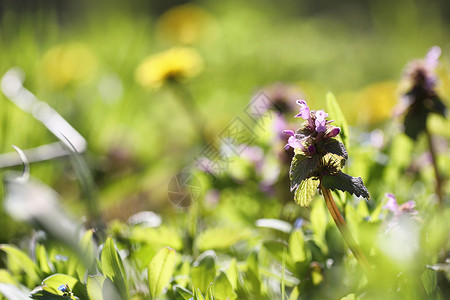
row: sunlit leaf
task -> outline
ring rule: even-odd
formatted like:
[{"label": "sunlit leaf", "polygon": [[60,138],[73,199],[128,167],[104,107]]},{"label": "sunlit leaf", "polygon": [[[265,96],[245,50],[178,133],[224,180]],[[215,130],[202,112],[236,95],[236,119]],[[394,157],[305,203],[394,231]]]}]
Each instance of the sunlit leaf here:
[{"label": "sunlit leaf", "polygon": [[306,260],[306,256],[304,238],[303,232],[300,230],[294,230],[291,234],[289,240],[289,253],[292,258],[295,262],[302,262]]},{"label": "sunlit leaf", "polygon": [[297,189],[295,193],[294,199],[300,206],[307,207],[313,199],[314,195],[315,195],[317,187],[319,183],[319,181],[313,178],[309,178],[309,179],[303,181],[302,183]]},{"label": "sunlit leaf", "polygon": [[214,292],[214,298],[218,300],[225,300],[230,299],[228,300],[233,300],[237,298],[237,294],[234,291],[229,279],[227,275],[224,271],[220,271],[219,274],[215,280],[213,288]]},{"label": "sunlit leaf", "polygon": [[50,276],[43,280],[42,285],[44,290],[50,292],[54,294],[62,295],[63,293],[57,289],[62,285],[68,285],[75,296],[79,297],[81,299],[88,299],[87,291],[86,290],[86,286],[77,279],[71,276],[63,274],[55,274]]},{"label": "sunlit leaf", "polygon": [[93,276],[89,276],[87,279],[87,290],[90,300],[124,300],[120,296],[116,288],[110,279],[106,277],[98,275]]},{"label": "sunlit leaf", "polygon": [[37,244],[36,247],[35,251],[36,255],[36,260],[40,268],[44,273],[49,274],[53,272],[55,271],[53,269],[52,271],[53,265],[49,259],[48,259],[45,247],[41,244]]},{"label": "sunlit leaf", "polygon": [[213,282],[216,274],[216,255],[214,251],[210,250],[201,254],[193,264],[191,271],[191,280],[193,285],[201,291],[205,293],[209,285],[209,284]]},{"label": "sunlit leaf", "polygon": [[349,131],[347,123],[343,113],[334,95],[330,92],[328,92],[326,96],[326,102],[327,110],[331,119],[335,120],[334,125],[338,127],[340,127],[341,131],[339,135],[338,136],[342,141],[345,147],[345,148],[349,149]]},{"label": "sunlit leaf", "polygon": [[258,227],[266,228],[270,228],[282,232],[289,233],[292,229],[292,225],[289,223],[285,221],[277,219],[260,219],[256,220],[255,225]]},{"label": "sunlit leaf", "polygon": [[109,278],[114,284],[117,288],[121,295],[123,299],[129,299],[128,289],[125,277],[125,273],[122,261],[116,249],[113,241],[111,237],[108,237],[106,241],[102,250],[101,257],[101,263],[103,275]]},{"label": "sunlit leaf", "polygon": [[174,285],[173,288],[178,295],[184,300],[188,300],[193,298],[193,296],[194,296],[192,292],[186,289],[181,286],[177,285]]},{"label": "sunlit leaf", "polygon": [[5,244],[0,244],[0,250],[4,251],[8,255],[8,259],[10,259],[17,265],[18,265],[27,276],[28,278],[27,282],[30,288],[33,283],[39,283],[42,276],[42,274],[38,266],[22,251],[14,246]]},{"label": "sunlit leaf", "polygon": [[148,273],[148,278],[150,294],[154,298],[160,295],[169,282],[174,270],[175,260],[175,250],[167,247],[159,250],[153,258],[149,266]]}]

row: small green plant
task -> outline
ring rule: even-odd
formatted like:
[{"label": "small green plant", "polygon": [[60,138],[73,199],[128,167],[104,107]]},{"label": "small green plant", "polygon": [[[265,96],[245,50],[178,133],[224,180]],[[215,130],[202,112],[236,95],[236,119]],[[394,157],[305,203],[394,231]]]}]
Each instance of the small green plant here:
[{"label": "small green plant", "polygon": [[323,110],[314,111],[310,109],[304,100],[298,100],[297,103],[300,107],[300,113],[294,116],[304,118],[302,126],[295,132],[291,130],[285,130],[284,133],[290,136],[285,148],[294,147],[295,156],[292,161],[289,173],[291,182],[291,191],[295,191],[295,201],[303,206],[308,206],[316,192],[317,187],[321,191],[328,209],[332,217],[346,242],[358,261],[368,274],[370,265],[367,259],[354,240],[334,200],[330,190],[339,190],[369,199],[369,194],[360,177],[356,178],[346,174],[342,170],[348,158],[348,154],[344,144],[335,138],[341,132],[341,128],[330,125],[334,121],[328,120],[328,114]]}]

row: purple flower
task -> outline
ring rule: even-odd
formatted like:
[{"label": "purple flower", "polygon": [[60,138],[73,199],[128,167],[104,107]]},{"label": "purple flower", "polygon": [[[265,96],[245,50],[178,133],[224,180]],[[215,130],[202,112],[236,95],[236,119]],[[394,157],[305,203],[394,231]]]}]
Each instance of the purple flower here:
[{"label": "purple flower", "polygon": [[338,127],[332,127],[331,130],[330,129],[326,135],[327,139],[328,138],[336,137],[340,132],[342,130]]},{"label": "purple flower", "polygon": [[288,142],[285,146],[285,149],[288,150],[289,148],[290,147],[294,149],[299,148],[304,149],[304,147],[299,140],[296,139],[294,131],[290,130],[283,130],[283,133],[290,136],[288,140]]},{"label": "purple flower", "polygon": [[297,100],[296,102],[299,106],[300,104],[300,109],[299,114],[298,114],[293,117],[301,117],[305,120],[309,120],[311,118],[310,114],[310,110],[308,106],[304,100]]},{"label": "purple flower", "polygon": [[325,120],[328,116],[328,114],[323,111],[325,110],[317,110],[315,114],[316,119],[315,120],[316,131],[319,132],[325,132],[326,130],[326,120]]},{"label": "purple flower", "polygon": [[389,199],[385,206],[383,206],[384,209],[388,209],[389,210],[393,213],[395,217],[398,217],[405,213],[416,214],[417,212],[415,209],[415,202],[413,201],[409,201],[399,206],[396,198],[395,195],[386,192],[385,197]]}]

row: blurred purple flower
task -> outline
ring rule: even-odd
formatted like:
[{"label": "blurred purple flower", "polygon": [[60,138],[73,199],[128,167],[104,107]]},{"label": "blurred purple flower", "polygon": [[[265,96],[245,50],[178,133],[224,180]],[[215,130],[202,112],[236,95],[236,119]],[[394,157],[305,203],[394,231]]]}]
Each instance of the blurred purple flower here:
[{"label": "blurred purple flower", "polygon": [[396,198],[395,195],[386,192],[385,197],[389,199],[385,206],[383,206],[384,209],[388,209],[389,210],[393,213],[395,217],[398,217],[405,213],[413,214],[413,215],[417,213],[415,209],[415,202],[413,201],[409,201],[400,205],[399,206]]}]

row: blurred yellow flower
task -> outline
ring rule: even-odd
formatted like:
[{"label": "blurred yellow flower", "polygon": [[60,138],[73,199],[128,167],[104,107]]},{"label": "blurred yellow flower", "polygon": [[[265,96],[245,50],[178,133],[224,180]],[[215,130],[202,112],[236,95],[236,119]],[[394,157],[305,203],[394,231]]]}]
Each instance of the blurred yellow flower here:
[{"label": "blurred yellow flower", "polygon": [[357,121],[372,124],[383,121],[392,117],[392,110],[398,101],[397,90],[398,86],[397,82],[391,81],[385,81],[383,82],[379,82],[368,86],[357,92],[354,97],[355,102],[356,113],[359,117],[363,116],[364,120],[360,119]]},{"label": "blurred yellow flower", "polygon": [[97,69],[97,61],[95,56],[86,45],[79,43],[68,43],[70,44],[59,45],[52,48],[43,55],[41,62],[44,74],[50,85],[56,88],[60,88],[70,83],[76,83],[86,79],[93,75]]},{"label": "blurred yellow flower", "polygon": [[193,77],[199,74],[203,67],[203,60],[195,49],[182,47],[178,47],[147,57],[138,67],[135,73],[135,77],[138,83],[145,87],[152,88],[160,88],[166,81],[173,80],[180,80]]},{"label": "blurred yellow flower", "polygon": [[157,27],[158,32],[161,36],[170,40],[175,43],[188,44],[193,43],[208,35],[212,34],[211,29],[215,28],[214,18],[205,10],[199,6],[191,4],[187,4],[174,7],[165,12],[159,19]]}]

